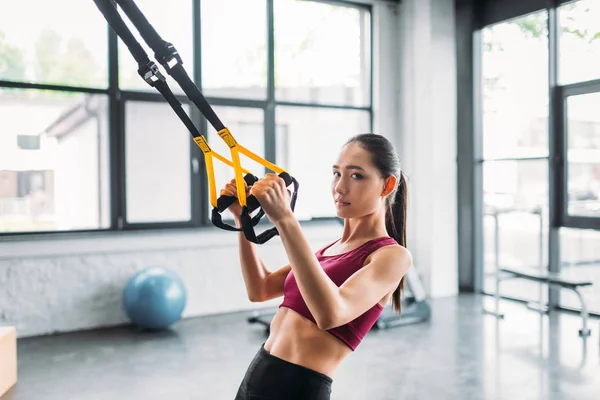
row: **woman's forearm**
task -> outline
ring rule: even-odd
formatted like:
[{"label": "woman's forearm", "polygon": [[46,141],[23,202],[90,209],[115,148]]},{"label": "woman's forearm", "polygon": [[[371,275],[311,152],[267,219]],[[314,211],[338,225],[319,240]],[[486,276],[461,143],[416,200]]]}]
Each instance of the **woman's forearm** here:
[{"label": "woman's forearm", "polygon": [[[238,232],[239,251],[239,255],[242,272],[249,300],[255,302],[261,301],[263,294],[266,279],[270,272],[264,265],[258,254],[255,244],[247,240],[243,232]],[[241,224],[239,218],[236,218],[236,226],[240,228]]]}]

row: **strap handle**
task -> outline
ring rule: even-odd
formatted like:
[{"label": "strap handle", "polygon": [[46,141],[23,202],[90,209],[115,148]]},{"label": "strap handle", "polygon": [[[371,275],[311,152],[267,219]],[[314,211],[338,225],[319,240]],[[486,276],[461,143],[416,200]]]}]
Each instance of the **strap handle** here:
[{"label": "strap handle", "polygon": [[[212,209],[212,223],[223,229],[231,231],[242,231],[248,241],[258,244],[263,244],[275,236],[279,234],[275,226],[257,235],[254,228],[264,214],[264,212],[255,196],[251,195],[246,198],[247,202],[246,206],[243,206],[241,216],[241,228],[239,228],[223,223],[221,215],[236,199],[234,196],[220,196],[217,202],[218,206]],[[292,211],[295,209],[299,185],[296,179],[286,172],[279,174],[287,186],[293,185],[293,190],[291,195],[290,204]],[[243,178],[250,187],[258,180],[255,176],[247,175]],[[260,209],[258,214],[252,218],[251,214],[258,209]]]}]

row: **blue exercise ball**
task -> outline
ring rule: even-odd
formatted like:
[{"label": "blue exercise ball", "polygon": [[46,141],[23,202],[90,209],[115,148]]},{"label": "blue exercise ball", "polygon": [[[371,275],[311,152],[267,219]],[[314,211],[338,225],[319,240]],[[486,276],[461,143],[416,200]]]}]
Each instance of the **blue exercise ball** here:
[{"label": "blue exercise ball", "polygon": [[130,280],[124,289],[123,304],[128,317],[134,324],[143,329],[156,330],[166,328],[180,319],[186,304],[186,292],[184,284],[177,274],[165,268],[154,267],[143,270],[135,274]]}]

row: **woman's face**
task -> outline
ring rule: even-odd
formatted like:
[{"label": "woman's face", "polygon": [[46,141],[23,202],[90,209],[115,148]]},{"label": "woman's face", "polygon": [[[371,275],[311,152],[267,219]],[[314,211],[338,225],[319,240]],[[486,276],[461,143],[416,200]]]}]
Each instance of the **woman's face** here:
[{"label": "woman's face", "polygon": [[385,181],[378,170],[371,161],[371,154],[362,148],[356,143],[351,143],[343,148],[332,168],[332,174],[331,189],[337,212],[339,218],[356,218],[374,213],[385,204],[382,200],[385,187]]}]

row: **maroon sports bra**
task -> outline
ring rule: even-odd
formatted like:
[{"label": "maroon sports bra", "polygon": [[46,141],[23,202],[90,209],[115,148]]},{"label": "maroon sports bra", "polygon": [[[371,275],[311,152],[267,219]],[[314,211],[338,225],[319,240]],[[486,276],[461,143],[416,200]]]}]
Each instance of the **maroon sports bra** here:
[{"label": "maroon sports bra", "polygon": [[[339,287],[352,275],[363,267],[366,258],[379,248],[397,243],[392,237],[380,237],[368,241],[362,245],[346,253],[330,256],[323,255],[324,251],[338,241],[334,242],[314,253],[323,269],[332,281]],[[378,303],[357,318],[343,325],[326,331],[339,339],[354,351],[375,323],[383,311],[383,307]],[[302,297],[292,270],[286,278],[284,285],[284,298],[279,307],[285,307],[291,309],[315,323],[315,320]]]}]

